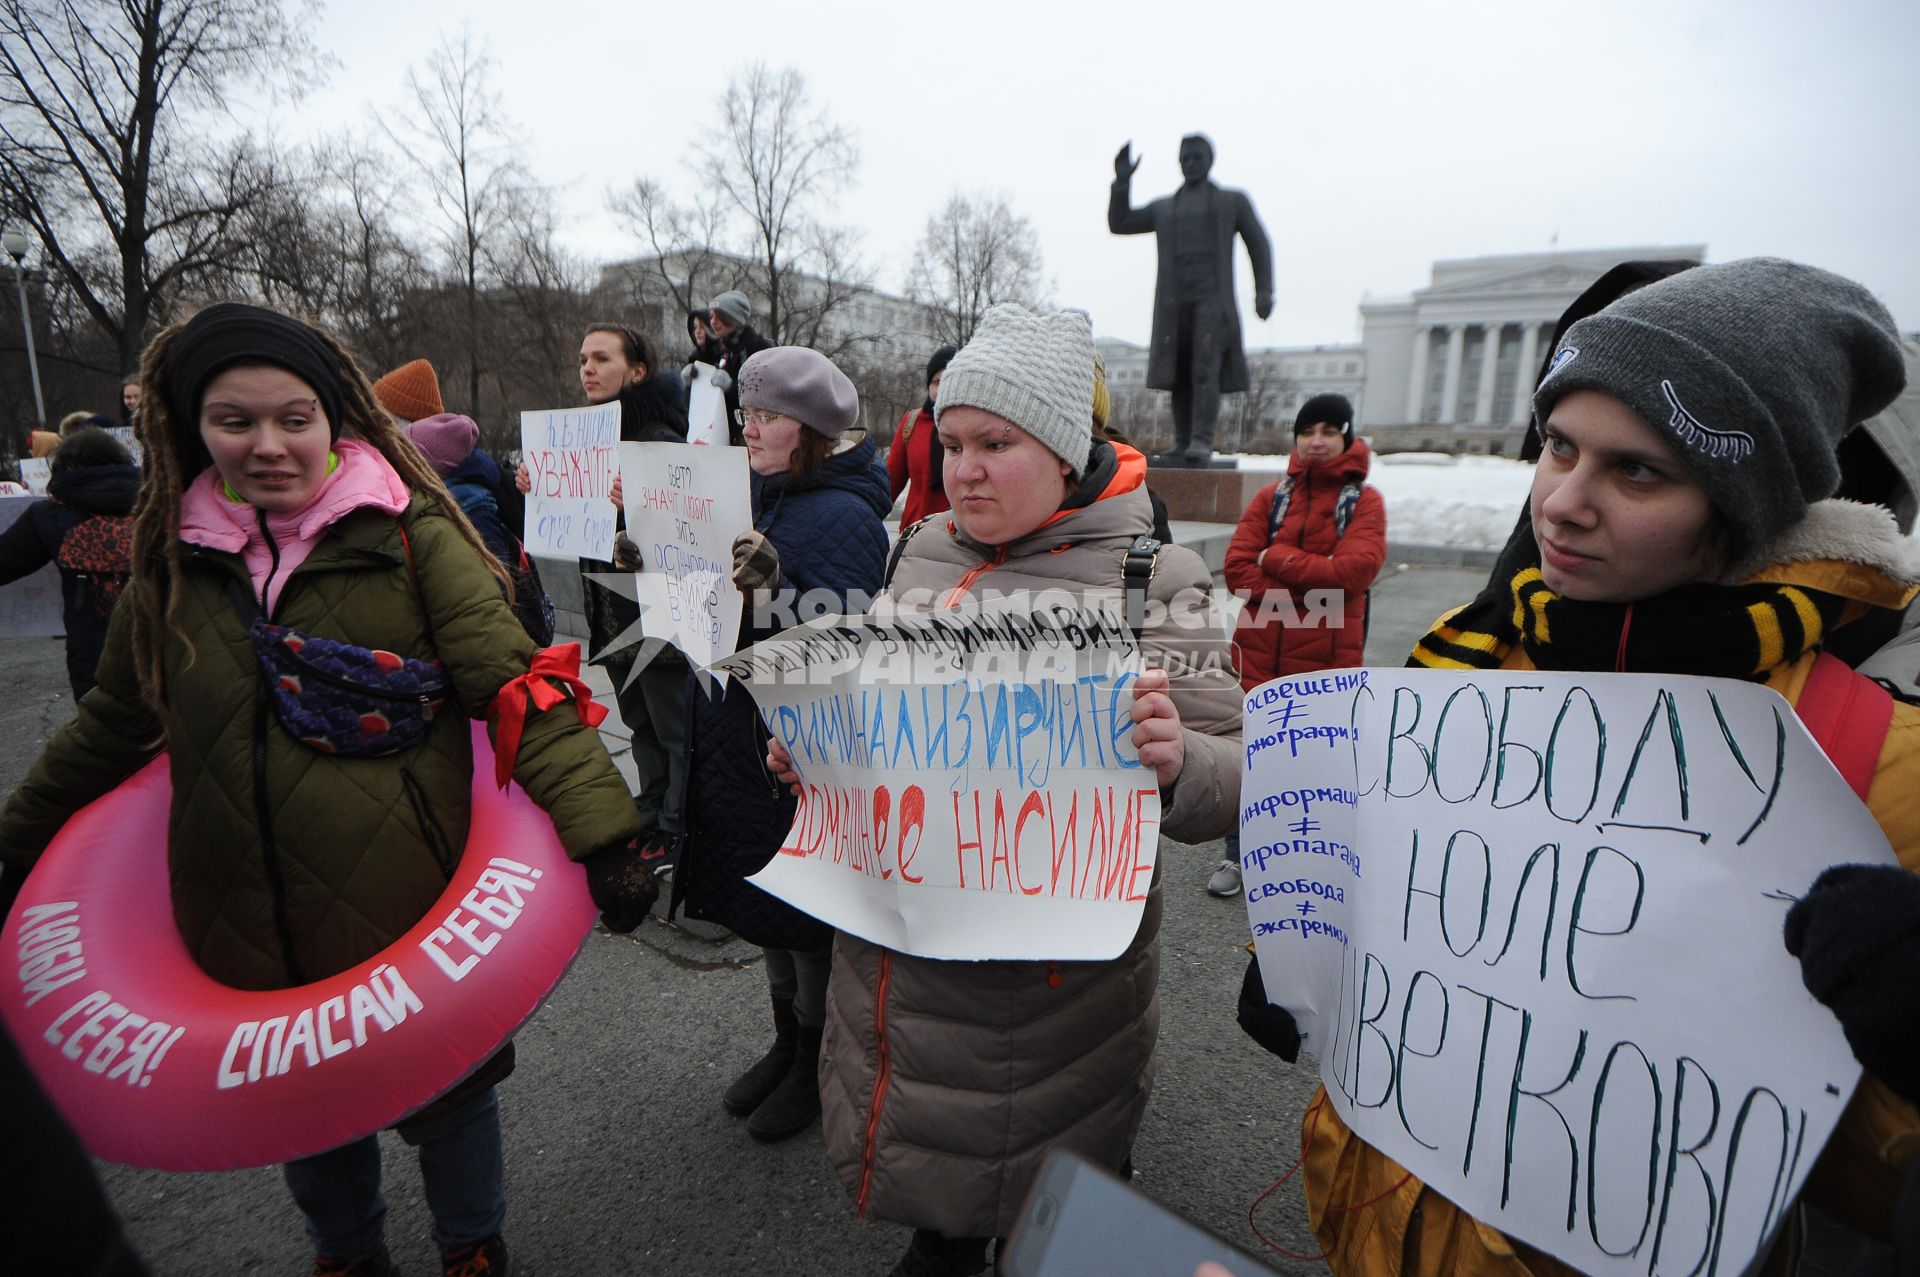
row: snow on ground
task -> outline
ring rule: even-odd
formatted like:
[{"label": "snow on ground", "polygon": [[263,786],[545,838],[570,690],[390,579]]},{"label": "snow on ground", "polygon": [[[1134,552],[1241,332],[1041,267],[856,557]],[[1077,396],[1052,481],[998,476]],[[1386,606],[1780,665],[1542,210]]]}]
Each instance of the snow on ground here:
[{"label": "snow on ground", "polygon": [[[1375,455],[1369,482],[1381,490],[1386,503],[1389,539],[1397,543],[1497,549],[1505,545],[1527,497],[1533,474],[1532,465],[1506,458],[1426,453]],[[1284,456],[1246,455],[1232,457],[1222,453],[1222,459],[1235,459],[1244,470],[1281,470],[1287,462]]]}]

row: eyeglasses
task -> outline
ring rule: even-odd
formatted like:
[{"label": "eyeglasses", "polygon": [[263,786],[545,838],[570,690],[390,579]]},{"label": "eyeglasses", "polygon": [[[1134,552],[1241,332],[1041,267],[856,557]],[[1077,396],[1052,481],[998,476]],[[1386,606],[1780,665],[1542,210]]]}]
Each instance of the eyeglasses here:
[{"label": "eyeglasses", "polygon": [[757,409],[734,409],[733,416],[734,423],[743,428],[750,424],[758,428],[764,428],[772,422],[784,418],[787,414],[763,412]]}]

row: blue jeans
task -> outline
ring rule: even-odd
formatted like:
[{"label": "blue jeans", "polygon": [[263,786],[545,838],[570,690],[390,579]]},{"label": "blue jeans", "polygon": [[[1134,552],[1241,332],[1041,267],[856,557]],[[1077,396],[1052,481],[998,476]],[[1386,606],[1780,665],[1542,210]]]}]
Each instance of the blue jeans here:
[{"label": "blue jeans", "polygon": [[[402,1138],[417,1149],[424,1190],[433,1220],[432,1238],[444,1253],[501,1232],[505,1216],[503,1151],[496,1090],[490,1088],[483,1095],[428,1123],[401,1129]],[[387,1207],[381,1188],[381,1153],[377,1136],[370,1135],[347,1145],[284,1165],[285,1180],[305,1219],[305,1228],[318,1256],[332,1260],[355,1261],[370,1257],[381,1246]]]},{"label": "blue jeans", "polygon": [[1240,859],[1241,850],[1239,833],[1235,831],[1226,835],[1224,839],[1225,847],[1225,858],[1231,860],[1238,866]]}]

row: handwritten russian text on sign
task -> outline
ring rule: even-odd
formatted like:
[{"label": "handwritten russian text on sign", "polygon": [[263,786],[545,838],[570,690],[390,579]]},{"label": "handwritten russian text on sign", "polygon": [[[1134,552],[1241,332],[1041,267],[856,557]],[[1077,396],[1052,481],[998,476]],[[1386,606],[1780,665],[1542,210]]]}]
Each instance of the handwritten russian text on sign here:
[{"label": "handwritten russian text on sign", "polygon": [[635,583],[643,634],[673,643],[696,664],[707,665],[737,648],[743,598],[731,579],[733,538],[753,527],[747,456],[743,449],[660,443],[621,444],[622,484],[628,534],[641,551],[643,569]]},{"label": "handwritten russian text on sign", "polygon": [[1780,937],[1785,911],[1830,861],[1892,861],[1885,837],[1777,694],[1733,680],[1605,674],[1465,673],[1372,669],[1328,671],[1272,681],[1246,695],[1242,848],[1249,915],[1270,997],[1294,1012],[1336,1106],[1353,1129],[1473,1215],[1590,1273],[1740,1273],[1779,1226],[1860,1075],[1833,1017],[1807,994]]},{"label": "handwritten russian text on sign", "polygon": [[830,618],[808,622],[717,664],[745,682],[803,779],[799,812],[778,853],[752,882],[833,926],[902,952],[943,959],[1105,960],[1122,954],[1138,930],[1157,855],[1160,802],[1156,775],[1141,765],[1131,741],[1132,684],[1140,668],[1134,638],[1114,609],[1040,595],[927,614]]},{"label": "handwritten russian text on sign", "polygon": [[727,444],[730,438],[724,393],[713,383],[713,376],[718,371],[713,365],[696,361],[690,387],[688,444],[714,446]]},{"label": "handwritten russian text on sign", "polygon": [[[61,588],[57,567],[50,562],[32,573],[0,588],[0,638],[62,636],[64,632]],[[20,495],[0,497],[0,532],[10,528],[39,498]]]},{"label": "handwritten russian text on sign", "polygon": [[522,449],[531,485],[527,498],[524,541],[530,554],[543,557],[611,559],[616,512],[610,496],[619,465],[620,406],[616,401],[584,408],[521,413]]},{"label": "handwritten russian text on sign", "polygon": [[22,481],[31,495],[42,498],[46,495],[51,476],[51,462],[48,458],[31,459],[20,460],[19,467]]}]

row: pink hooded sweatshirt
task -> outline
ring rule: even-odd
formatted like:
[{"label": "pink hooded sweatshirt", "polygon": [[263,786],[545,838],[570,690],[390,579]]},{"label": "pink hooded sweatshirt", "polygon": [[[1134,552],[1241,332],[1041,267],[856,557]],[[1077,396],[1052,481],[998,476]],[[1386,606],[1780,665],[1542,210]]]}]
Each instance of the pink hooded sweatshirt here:
[{"label": "pink hooded sweatshirt", "polygon": [[339,461],[309,501],[298,510],[268,515],[266,524],[278,549],[278,563],[262,532],[258,508],[229,497],[216,467],[210,467],[194,479],[182,497],[181,536],[184,541],[220,552],[240,554],[250,577],[256,598],[264,594],[263,611],[270,617],[285,582],[334,523],[352,511],[369,507],[397,517],[406,508],[411,492],[380,452],[364,442],[342,437],[332,447]]}]

